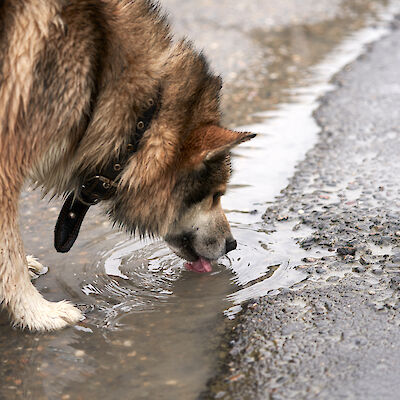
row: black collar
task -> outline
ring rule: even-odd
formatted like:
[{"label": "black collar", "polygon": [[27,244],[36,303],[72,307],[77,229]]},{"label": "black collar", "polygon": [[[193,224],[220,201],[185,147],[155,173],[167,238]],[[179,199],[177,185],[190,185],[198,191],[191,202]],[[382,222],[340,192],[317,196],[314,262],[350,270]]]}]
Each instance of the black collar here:
[{"label": "black collar", "polygon": [[131,136],[128,143],[111,162],[95,174],[87,178],[81,180],[79,191],[70,193],[65,201],[58,218],[55,228],[54,244],[57,251],[63,253],[68,252],[73,245],[79,233],[80,228],[84,218],[90,206],[94,205],[103,200],[107,200],[114,196],[122,173],[131,156],[138,150],[140,142],[145,132],[150,126],[153,119],[159,110],[161,105],[161,90],[159,90],[156,98],[148,101],[147,108],[138,120],[135,130]]}]

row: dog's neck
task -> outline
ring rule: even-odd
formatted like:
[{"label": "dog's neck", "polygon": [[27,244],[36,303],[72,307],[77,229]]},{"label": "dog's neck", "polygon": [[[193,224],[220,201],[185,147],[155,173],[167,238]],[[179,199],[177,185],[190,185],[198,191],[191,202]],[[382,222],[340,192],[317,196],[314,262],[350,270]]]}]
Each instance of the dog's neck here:
[{"label": "dog's neck", "polygon": [[56,224],[55,231],[54,245],[57,251],[64,253],[69,251],[73,245],[79,233],[79,229],[90,206],[97,204],[101,201],[110,199],[116,192],[121,175],[131,156],[138,151],[141,140],[161,106],[161,98],[162,92],[159,87],[156,99],[150,99],[147,104],[147,108],[137,122],[135,131],[130,137],[126,146],[117,153],[116,157],[98,172],[88,177],[80,178],[81,183],[77,192],[73,192],[67,197],[61,210]]},{"label": "dog's neck", "polygon": [[76,197],[83,203],[90,206],[98,203],[103,200],[107,200],[113,196],[117,187],[121,175],[127,163],[132,155],[138,151],[141,140],[144,134],[148,129],[153,119],[161,107],[161,89],[159,88],[155,99],[149,99],[146,105],[147,108],[138,119],[135,130],[129,138],[126,145],[118,151],[116,157],[96,173],[91,176],[81,179],[80,190],[76,193]]}]

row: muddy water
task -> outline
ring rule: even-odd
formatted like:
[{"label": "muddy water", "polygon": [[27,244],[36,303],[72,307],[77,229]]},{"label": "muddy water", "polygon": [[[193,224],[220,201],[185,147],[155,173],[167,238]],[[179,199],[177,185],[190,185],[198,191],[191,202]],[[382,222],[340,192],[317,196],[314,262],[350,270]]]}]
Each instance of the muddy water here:
[{"label": "muddy water", "polygon": [[[379,2],[364,2],[361,9],[357,3],[343,16],[327,22],[282,29],[271,34],[258,28],[251,31],[251,38],[264,54],[260,64],[227,85],[225,108],[231,124],[239,125],[242,120],[253,124],[242,128],[260,133],[258,138],[235,152],[234,165],[236,171],[224,203],[239,245],[238,249],[215,266],[213,274],[199,275],[184,270],[181,261],[161,242],[142,242],[113,231],[98,209],[91,210],[77,243],[68,256],[56,254],[52,247],[52,231],[61,203],[40,202],[39,194],[28,190],[23,194],[21,224],[27,252],[35,254],[51,271],[36,281],[35,285],[49,300],[68,298],[85,310],[86,320],[77,326],[51,334],[36,334],[22,333],[9,327],[5,314],[1,314],[0,337],[0,398],[47,399],[194,399],[203,388],[208,377],[212,375],[220,337],[228,316],[232,318],[243,300],[267,294],[296,284],[305,278],[299,267],[302,257],[321,257],[323,253],[307,253],[296,244],[309,233],[287,223],[278,231],[262,222],[261,216],[268,204],[286,183],[297,163],[314,142],[318,130],[311,117],[317,98],[329,88],[328,82],[333,73],[359,54],[363,44],[384,33],[375,9],[368,6]],[[255,117],[251,113],[262,110],[266,112]]]}]

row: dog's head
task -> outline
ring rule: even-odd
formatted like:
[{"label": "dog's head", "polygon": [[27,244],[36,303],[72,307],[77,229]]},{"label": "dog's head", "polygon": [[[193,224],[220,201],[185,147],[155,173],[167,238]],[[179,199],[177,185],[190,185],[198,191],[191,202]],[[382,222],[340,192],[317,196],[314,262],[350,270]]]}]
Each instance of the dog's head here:
[{"label": "dog's head", "polygon": [[[141,82],[137,78],[137,58],[131,61],[136,69],[129,76],[129,68],[122,70],[125,76],[118,80],[111,81],[99,97],[96,113],[100,118],[93,118],[90,128],[80,145],[88,167],[92,158],[99,158],[99,152],[103,160],[117,149],[123,148],[127,137],[131,136],[141,113],[155,96],[160,87],[162,92],[159,110],[142,138],[138,152],[133,155],[123,170],[116,194],[110,201],[109,214],[114,221],[129,231],[163,237],[176,253],[183,258],[191,262],[215,260],[236,247],[236,242],[232,236],[228,222],[221,207],[220,198],[225,192],[230,173],[230,150],[240,143],[250,139],[255,135],[235,132],[221,127],[220,97],[221,79],[211,73],[204,57],[196,52],[187,42],[182,42],[167,51],[156,72],[143,72]],[[100,131],[111,131],[104,138],[98,139]],[[143,63],[141,67],[148,68],[148,63]]]},{"label": "dog's head", "polygon": [[[245,132],[240,133],[212,125],[207,125],[190,132],[176,156],[172,165],[166,166],[156,173],[157,178],[143,185],[144,177],[140,177],[141,167],[135,166],[135,177],[125,177],[115,199],[111,213],[114,219],[129,229],[162,236],[174,251],[181,257],[192,262],[201,260],[207,270],[207,261],[216,260],[236,247],[236,242],[231,233],[230,227],[221,205],[221,198],[225,193],[231,172],[230,151],[233,147],[256,136]],[[130,185],[136,186],[135,193],[131,192]]]},{"label": "dog's head", "polygon": [[230,150],[240,143],[251,139],[254,135],[246,133],[239,133],[215,126],[206,126],[192,132],[186,141],[180,155],[177,178],[174,189],[175,194],[179,200],[179,210],[174,220],[168,227],[165,239],[175,252],[184,259],[194,262],[200,259],[205,260],[215,260],[232,250],[236,249],[236,242],[231,233],[230,227],[221,205],[221,198],[225,193],[231,171],[230,160]]},{"label": "dog's head", "polygon": [[138,231],[142,234],[160,235],[180,257],[192,262],[205,259],[206,270],[208,261],[217,259],[226,253],[236,248],[236,242],[231,233],[229,224],[222,209],[220,200],[225,192],[231,171],[230,160],[230,150],[235,146],[252,138],[252,134],[235,132],[219,126],[221,116],[219,102],[221,79],[210,74],[206,61],[189,47],[179,47],[169,60],[165,67],[167,72],[164,77],[161,103],[161,107],[144,138],[138,153],[133,157],[123,174],[120,185],[110,210],[113,219],[131,231]]}]

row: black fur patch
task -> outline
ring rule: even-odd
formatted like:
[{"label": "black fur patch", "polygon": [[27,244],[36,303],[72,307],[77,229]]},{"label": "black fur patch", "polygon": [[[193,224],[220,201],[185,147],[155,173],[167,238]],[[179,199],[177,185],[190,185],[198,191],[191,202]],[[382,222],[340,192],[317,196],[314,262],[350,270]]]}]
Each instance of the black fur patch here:
[{"label": "black fur patch", "polygon": [[218,190],[218,187],[225,184],[229,178],[230,172],[230,157],[223,156],[219,159],[213,159],[213,161],[205,163],[203,168],[197,171],[193,171],[188,173],[179,180],[176,185],[175,190],[182,193],[183,197],[183,208],[186,209],[202,201],[207,197],[211,195]]}]

